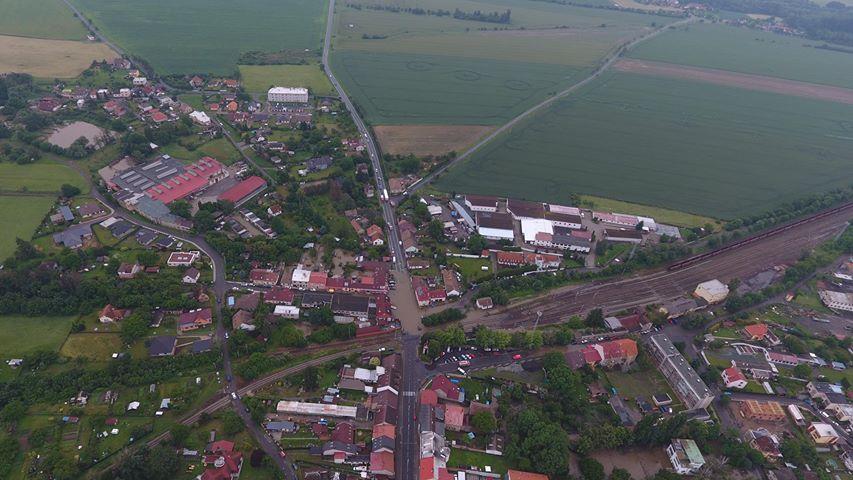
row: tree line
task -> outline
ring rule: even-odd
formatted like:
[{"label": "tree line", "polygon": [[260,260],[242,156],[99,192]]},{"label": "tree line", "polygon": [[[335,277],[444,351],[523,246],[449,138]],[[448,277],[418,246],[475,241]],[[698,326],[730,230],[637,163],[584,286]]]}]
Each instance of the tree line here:
[{"label": "tree line", "polygon": [[384,11],[396,13],[406,13],[416,15],[425,15],[441,17],[451,17],[460,20],[492,23],[507,24],[511,23],[511,10],[488,12],[477,10],[469,12],[464,11],[457,8],[453,11],[442,9],[425,9],[418,7],[402,7],[397,5],[365,4],[348,3],[347,7],[359,10],[364,9],[369,10]]}]

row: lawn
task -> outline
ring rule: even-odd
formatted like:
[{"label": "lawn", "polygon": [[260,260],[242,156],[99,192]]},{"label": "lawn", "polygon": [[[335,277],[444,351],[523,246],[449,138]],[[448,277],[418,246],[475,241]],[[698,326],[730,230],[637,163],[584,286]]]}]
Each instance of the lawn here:
[{"label": "lawn", "polygon": [[658,371],[653,369],[646,370],[648,371],[624,373],[620,371],[609,371],[605,372],[606,379],[612,386],[616,388],[618,395],[623,398],[629,398],[633,400],[642,395],[649,402],[653,395],[661,393],[668,393],[674,402],[678,402],[677,397]]},{"label": "lawn", "polygon": [[57,351],[64,341],[69,332],[71,324],[75,317],[28,317],[13,315],[0,316],[0,348],[3,358],[20,357],[41,350]]},{"label": "lawn", "polygon": [[824,43],[791,36],[785,36],[744,28],[706,24],[696,24],[672,30],[640,45],[630,52],[629,56],[642,59],[770,76],[794,80],[853,88],[853,54],[816,48],[812,46]]},{"label": "lawn", "polygon": [[491,455],[485,453],[472,451],[452,447],[450,456],[446,466],[451,467],[457,467],[461,468],[465,467],[476,466],[481,469],[486,466],[490,466],[493,473],[497,473],[502,475],[506,473],[508,467],[506,459],[501,456]]},{"label": "lawn", "polygon": [[334,89],[319,64],[309,64],[307,65],[243,65],[239,66],[242,82],[245,90],[251,93],[266,93],[270,86],[293,86],[308,87],[313,95],[327,96],[335,93]]},{"label": "lawn", "polygon": [[43,219],[55,201],[55,197],[41,196],[20,196],[0,195],[0,229],[3,233],[0,237],[0,263],[14,252],[16,247],[16,239],[30,240]]},{"label": "lawn", "polygon": [[0,163],[0,191],[21,191],[25,189],[31,192],[41,192],[58,193],[61,185],[65,183],[74,185],[84,191],[88,190],[84,181],[72,168],[46,159],[42,159],[32,164],[22,165],[6,162]]},{"label": "lawn", "polygon": [[[183,145],[175,142],[161,148],[161,152],[183,160],[193,161],[204,156],[210,156],[227,165],[229,165],[241,159],[241,155],[233,145],[224,136],[206,142],[200,145],[196,146],[194,150],[190,150]],[[191,142],[195,143],[197,139],[192,137],[181,141]]]},{"label": "lawn", "polygon": [[84,40],[87,33],[81,22],[75,18],[71,10],[60,0],[0,0],[0,34],[7,35],[63,40]]},{"label": "lawn", "polygon": [[[456,266],[459,270],[465,280],[469,282],[476,282],[480,278],[489,276],[493,274],[491,261],[489,259],[477,258],[448,257],[447,263],[452,266]],[[486,270],[481,270],[484,266],[489,268]]]},{"label": "lawn", "polygon": [[604,197],[728,220],[767,211],[782,203],[850,184],[849,153],[853,127],[849,122],[853,106],[668,78],[658,78],[622,73],[607,73],[592,84],[510,131],[440,178],[436,186],[446,191],[493,194],[531,200],[567,202],[571,193]]},{"label": "lawn", "polygon": [[72,0],[106,36],[134,54],[145,59],[161,74],[195,73],[211,73],[217,75],[231,75],[235,70],[239,55],[249,51],[278,51],[283,49],[320,51],[327,2],[314,0],[254,0],[250,2],[235,2],[227,0],[184,0],[177,2],[166,0],[150,0],[142,3],[129,0]]},{"label": "lawn", "polygon": [[710,217],[692,214],[669,209],[632,203],[606,198],[589,195],[582,195],[581,198],[585,205],[590,205],[594,210],[607,211],[646,216],[654,218],[657,222],[682,227],[703,227],[707,224],[713,224],[717,221]]},{"label": "lawn", "polygon": [[111,355],[124,350],[123,344],[119,335],[111,333],[78,333],[69,335],[63,344],[60,350],[61,354],[68,357],[73,358],[83,357],[93,361],[107,361],[111,359]]},{"label": "lawn", "polygon": [[[405,124],[438,125],[444,124],[499,125],[550,95],[584,78],[595,65],[618,45],[650,29],[652,23],[662,24],[671,20],[661,17],[520,0],[495,0],[475,1],[428,0],[414,3],[425,9],[438,9],[492,12],[511,10],[511,23],[500,25],[442,17],[353,8],[339,3],[337,7],[335,45],[332,54],[332,68],[367,120],[373,124],[396,125]],[[386,4],[403,5],[400,1],[389,0]]]}]

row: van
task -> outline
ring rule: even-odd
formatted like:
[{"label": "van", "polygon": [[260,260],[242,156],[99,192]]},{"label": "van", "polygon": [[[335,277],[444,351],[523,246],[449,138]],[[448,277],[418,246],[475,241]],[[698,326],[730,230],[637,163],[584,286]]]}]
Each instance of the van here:
[{"label": "van", "polygon": [[234,400],[236,400],[238,397],[236,393],[237,392],[232,392],[231,394],[231,398]]}]

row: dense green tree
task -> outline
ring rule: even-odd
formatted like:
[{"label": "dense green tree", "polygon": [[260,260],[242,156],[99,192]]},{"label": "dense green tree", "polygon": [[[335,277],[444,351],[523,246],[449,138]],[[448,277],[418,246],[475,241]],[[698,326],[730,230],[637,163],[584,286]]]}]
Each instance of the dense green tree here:
[{"label": "dense green tree", "polygon": [[222,417],[223,426],[223,430],[225,434],[231,436],[235,435],[243,430],[245,426],[242,420],[236,413],[232,411],[227,411]]},{"label": "dense green tree", "polygon": [[474,428],[475,432],[482,434],[486,434],[494,432],[497,428],[497,422],[493,414],[489,411],[480,411],[471,416],[470,421],[471,426]]},{"label": "dense green tree", "polygon": [[73,185],[65,183],[60,186],[60,192],[63,197],[68,198],[74,197],[80,194],[81,190],[77,187]]},{"label": "dense green tree", "polygon": [[603,465],[595,459],[591,457],[584,456],[579,459],[579,467],[583,480],[605,480],[606,478]]}]

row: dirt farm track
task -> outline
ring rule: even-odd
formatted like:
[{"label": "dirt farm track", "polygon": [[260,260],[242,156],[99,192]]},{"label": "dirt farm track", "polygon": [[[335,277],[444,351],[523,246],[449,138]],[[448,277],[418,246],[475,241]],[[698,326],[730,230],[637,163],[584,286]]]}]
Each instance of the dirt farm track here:
[{"label": "dirt farm track", "polygon": [[832,214],[781,232],[676,271],[659,271],[622,279],[597,282],[581,286],[571,286],[558,289],[548,295],[515,305],[501,311],[495,311],[484,318],[477,314],[471,315],[462,322],[468,329],[479,324],[490,324],[504,328],[514,328],[532,325],[537,316],[537,310],[543,313],[539,324],[557,323],[573,315],[581,315],[594,308],[601,307],[606,314],[633,307],[668,301],[691,292],[698,283],[715,278],[725,282],[735,278],[743,279],[777,265],[790,264],[800,258],[803,252],[839,234],[853,217],[853,203],[845,208]]},{"label": "dirt farm track", "polygon": [[853,104],[853,89],[788,80],[765,76],[739,73],[722,70],[693,67],[657,62],[622,58],[613,65],[616,70],[629,73],[684,79],[720,85],[829,101],[847,104]]}]

